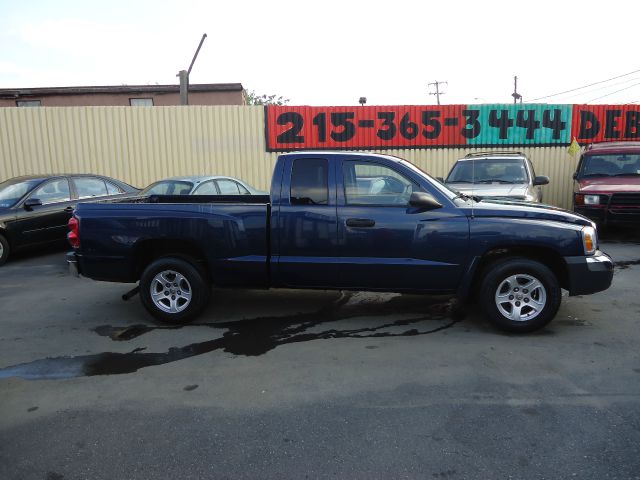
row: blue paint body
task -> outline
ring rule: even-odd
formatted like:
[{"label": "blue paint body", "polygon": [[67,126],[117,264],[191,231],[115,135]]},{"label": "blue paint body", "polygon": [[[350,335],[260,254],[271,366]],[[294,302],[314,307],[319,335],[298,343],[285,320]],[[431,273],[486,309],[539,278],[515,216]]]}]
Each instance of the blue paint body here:
[{"label": "blue paint body", "polygon": [[[478,259],[493,249],[515,247],[541,248],[558,257],[584,256],[581,228],[591,223],[579,215],[552,207],[514,202],[479,202],[451,197],[437,181],[403,160],[385,155],[337,152],[281,154],[275,167],[269,202],[263,197],[228,199],[217,197],[202,199],[202,203],[171,203],[171,199],[160,199],[160,203],[131,202],[80,204],[76,212],[80,225],[81,246],[76,252],[81,273],[88,277],[107,281],[136,282],[139,278],[146,258],[165,247],[179,245],[182,253],[203,259],[215,284],[219,286],[270,287],[380,290],[406,292],[456,293],[472,273]],[[342,162],[355,159],[388,167],[412,181],[438,201],[443,207],[430,210],[409,205],[347,205],[343,185]],[[320,205],[292,204],[289,193],[293,160],[324,157],[328,162],[328,203]],[[347,219],[372,219],[376,224],[365,228],[347,226]],[[198,197],[191,197],[185,201],[194,202]]]}]

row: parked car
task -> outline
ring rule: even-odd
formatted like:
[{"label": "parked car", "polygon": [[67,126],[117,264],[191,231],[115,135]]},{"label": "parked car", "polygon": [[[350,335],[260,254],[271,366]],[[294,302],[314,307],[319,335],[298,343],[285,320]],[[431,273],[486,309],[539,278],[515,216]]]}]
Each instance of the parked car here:
[{"label": "parked car", "polygon": [[542,191],[541,186],[549,183],[549,178],[545,176],[536,176],[532,163],[523,153],[515,152],[484,152],[469,154],[455,163],[444,182],[450,187],[465,194],[481,198],[497,197],[536,202],[542,202]]},{"label": "parked car", "polygon": [[4,264],[11,252],[64,241],[68,231],[67,222],[71,217],[73,209],[79,201],[101,198],[107,199],[136,194],[139,190],[118,180],[102,176],[77,174],[79,175],[38,175],[15,177],[0,183],[0,265]]},{"label": "parked car", "polygon": [[521,332],[539,329],[553,319],[561,303],[561,287],[573,295],[594,293],[610,287],[614,268],[611,259],[599,250],[596,229],[588,219],[559,208],[530,203],[499,200],[475,202],[470,197],[450,189],[405,160],[385,155],[328,151],[282,154],[277,158],[270,196],[247,195],[243,200],[209,197],[205,203],[177,203],[174,197],[159,197],[105,204],[80,204],[70,222],[69,240],[75,250],[67,256],[71,271],[97,280],[138,283],[142,304],[157,320],[179,324],[194,319],[209,302],[211,282],[220,287],[267,287],[372,290],[421,293],[457,294],[461,301],[476,296],[490,320],[503,329]]},{"label": "parked car", "polygon": [[267,193],[257,189],[237,178],[222,176],[188,176],[186,177],[175,177],[159,181],[152,184],[147,187],[140,192],[140,196],[159,195],[262,195]]},{"label": "parked car", "polygon": [[589,145],[581,156],[577,169],[573,176],[574,180],[574,186],[573,207],[575,211],[603,225],[615,224],[640,225],[640,142],[610,142]]}]

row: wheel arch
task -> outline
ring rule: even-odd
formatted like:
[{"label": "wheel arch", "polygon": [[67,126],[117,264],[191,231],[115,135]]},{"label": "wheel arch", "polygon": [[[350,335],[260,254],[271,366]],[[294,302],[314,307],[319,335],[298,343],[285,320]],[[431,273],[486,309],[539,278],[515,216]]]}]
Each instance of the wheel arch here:
[{"label": "wheel arch", "polygon": [[211,274],[207,256],[203,248],[191,241],[180,239],[150,239],[137,242],[134,249],[135,274],[139,279],[146,267],[159,258],[166,257],[174,257],[183,259],[192,262],[207,274],[211,279]]},{"label": "wheel arch", "polygon": [[479,285],[490,267],[497,262],[506,259],[519,257],[537,261],[546,266],[553,272],[562,288],[567,289],[569,285],[569,278],[567,266],[565,260],[558,252],[551,248],[538,246],[505,246],[501,247],[494,247],[487,251],[477,259],[475,269],[470,283],[472,288]]}]

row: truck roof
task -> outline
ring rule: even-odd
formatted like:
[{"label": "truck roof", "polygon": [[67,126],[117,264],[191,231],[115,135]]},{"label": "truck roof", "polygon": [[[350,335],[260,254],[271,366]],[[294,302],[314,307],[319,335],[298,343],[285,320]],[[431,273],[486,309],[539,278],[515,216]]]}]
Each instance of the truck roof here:
[{"label": "truck roof", "polygon": [[398,156],[360,151],[345,151],[323,150],[318,150],[316,151],[292,152],[288,153],[284,153],[280,155],[285,157],[306,158],[329,157],[334,156],[338,157],[352,156],[357,157],[361,156],[381,158],[398,162],[407,162],[407,160]]}]

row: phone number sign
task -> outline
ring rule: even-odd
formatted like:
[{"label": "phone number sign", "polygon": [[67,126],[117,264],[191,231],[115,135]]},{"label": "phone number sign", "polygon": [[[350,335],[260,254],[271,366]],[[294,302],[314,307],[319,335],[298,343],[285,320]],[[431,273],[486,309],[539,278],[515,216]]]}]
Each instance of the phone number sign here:
[{"label": "phone number sign", "polygon": [[575,136],[581,143],[613,139],[620,140],[640,139],[640,106],[604,106],[590,107],[587,114],[585,106],[541,104],[523,105],[499,104],[476,105],[327,107],[266,106],[266,127],[267,149],[271,151],[285,151],[315,149],[364,149],[448,147],[536,146],[568,145]]}]

